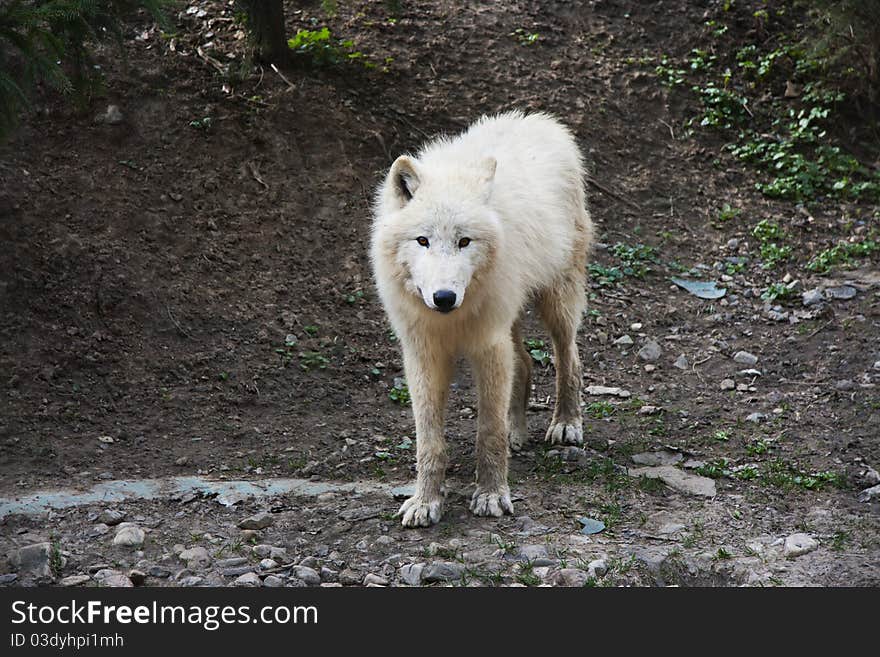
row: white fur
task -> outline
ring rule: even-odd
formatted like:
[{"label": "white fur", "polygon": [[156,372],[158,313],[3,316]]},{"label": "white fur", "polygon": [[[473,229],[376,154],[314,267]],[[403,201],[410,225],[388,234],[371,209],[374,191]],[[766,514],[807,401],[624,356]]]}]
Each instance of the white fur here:
[{"label": "white fur", "polygon": [[[440,517],[440,486],[446,462],[442,434],[443,410],[454,359],[463,354],[474,363],[481,395],[478,443],[477,491],[472,509],[483,516],[512,512],[506,481],[506,449],[503,463],[495,466],[498,432],[508,433],[507,416],[515,354],[510,331],[531,297],[548,296],[557,287],[576,289],[583,298],[584,263],[591,238],[591,223],[585,207],[581,155],[570,132],[549,115],[512,112],[479,120],[460,136],[435,139],[413,157],[403,156],[396,160],[378,191],[372,235],[371,258],[379,295],[402,345],[417,427],[419,478],[416,496],[401,508],[405,525],[431,524]],[[456,294],[455,309],[446,314],[437,311],[433,295],[442,289]],[[575,331],[584,299],[559,302],[555,296],[545,306],[571,306]],[[580,426],[579,406],[576,417],[561,418],[559,426]],[[463,237],[471,241],[464,249],[458,245]],[[428,240],[427,248],[416,241],[422,236]]]}]

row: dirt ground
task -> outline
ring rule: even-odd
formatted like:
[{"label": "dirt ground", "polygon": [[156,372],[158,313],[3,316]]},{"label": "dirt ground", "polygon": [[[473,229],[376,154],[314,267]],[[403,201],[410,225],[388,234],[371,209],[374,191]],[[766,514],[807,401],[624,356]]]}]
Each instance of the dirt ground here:
[{"label": "dirt ground", "polygon": [[[135,550],[111,546],[115,522],[100,522],[96,504],[32,515],[9,514],[0,521],[0,548],[10,554],[5,583],[112,581],[95,573],[141,569],[151,585],[232,584],[269,544],[286,551],[260,574],[287,584],[313,583],[310,568],[326,583],[411,583],[414,564],[439,571],[414,583],[555,584],[880,585],[880,501],[860,492],[875,485],[880,459],[880,277],[877,257],[821,277],[803,267],[809,257],[855,231],[876,230],[873,205],[823,199],[807,208],[766,198],[753,188],[757,173],[721,152],[722,137],[682,129],[690,113],[680,97],[634,60],[663,53],[682,56],[703,42],[706,21],[722,10],[714,2],[598,0],[542,3],[346,2],[330,17],[317,5],[288,13],[288,32],[326,24],[376,65],[273,68],[246,65],[244,35],[226,2],[189,2],[171,17],[177,33],[164,35],[145,19],[126,36],[123,59],[112,47],[98,52],[107,90],[85,112],[42,94],[0,157],[0,496],[9,501],[41,489],[86,490],[100,482],[196,475],[221,481],[297,477],[320,482],[366,482],[362,492],[269,496],[226,506],[207,496],[110,504],[147,533]],[[540,442],[552,413],[553,365],[536,366],[529,424],[535,442],[510,465],[518,517],[493,520],[470,518],[464,502],[473,477],[476,394],[465,366],[456,378],[448,416],[450,499],[440,526],[406,531],[390,518],[400,503],[372,484],[404,485],[414,477],[414,426],[409,408],[389,396],[402,373],[401,359],[372,285],[367,255],[371,194],[390,161],[437,133],[459,131],[478,115],[513,109],[551,111],[574,129],[589,163],[591,208],[599,240],[593,262],[615,265],[612,244],[650,245],[658,254],[648,273],[609,285],[592,276],[588,314],[579,337],[585,385],[621,388],[626,396],[586,394],[586,450],[554,453]],[[763,218],[783,225],[798,255],[771,276],[757,263],[751,229]],[[715,496],[688,495],[633,470],[663,462],[682,472],[714,477]],[[762,288],[787,274],[805,291],[819,288],[821,303],[774,306],[761,298]],[[52,573],[34,577],[16,563],[16,550],[42,541],[51,544]],[[728,293],[716,301],[699,299],[669,281],[683,272],[722,282]],[[243,536],[236,523],[259,510],[272,511],[273,525]],[[730,28],[749,38],[750,2],[738,2]],[[206,565],[179,558],[180,549],[202,545],[211,553]],[[784,540],[799,533],[817,541],[801,557]],[[579,517],[602,520],[602,534],[581,535]],[[734,222],[712,221],[724,203],[740,209]],[[525,323],[530,340],[548,340],[530,315]],[[111,103],[123,112],[119,124],[99,119]],[[654,340],[662,353],[648,362],[637,352]],[[729,257],[749,264],[725,275]],[[754,363],[732,358],[741,350],[758,357]]]}]

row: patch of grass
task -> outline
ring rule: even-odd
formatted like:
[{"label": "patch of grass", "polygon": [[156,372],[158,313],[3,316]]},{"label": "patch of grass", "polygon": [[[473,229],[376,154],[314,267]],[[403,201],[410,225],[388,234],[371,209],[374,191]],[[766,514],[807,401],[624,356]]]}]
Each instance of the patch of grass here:
[{"label": "patch of grass", "polygon": [[515,578],[517,582],[521,583],[527,586],[539,586],[542,582],[541,578],[534,573],[534,567],[532,562],[520,564],[519,571]]},{"label": "patch of grass", "polygon": [[780,244],[785,237],[785,234],[778,224],[765,219],[759,222],[752,230],[752,235],[760,241],[760,253],[765,270],[774,268],[777,264],[786,260],[790,257],[792,250],[790,246]]},{"label": "patch of grass", "polygon": [[364,54],[355,49],[353,40],[341,40],[334,37],[327,26],[317,30],[300,29],[288,42],[288,46],[298,58],[315,66],[337,65],[354,61],[359,61],[365,68],[376,68],[375,64],[367,60]]},{"label": "patch of grass", "polygon": [[813,491],[819,491],[830,485],[841,488],[846,484],[843,476],[832,471],[821,471],[809,472],[802,470],[795,465],[780,458],[769,462],[762,476],[764,482],[775,487],[787,490],[798,488]]},{"label": "patch of grass", "polygon": [[729,474],[728,463],[727,459],[723,458],[719,458],[709,462],[695,469],[695,472],[703,476],[715,479],[720,478]]},{"label": "patch of grass", "polygon": [[808,270],[822,274],[830,272],[833,267],[839,265],[850,266],[854,264],[854,259],[868,257],[880,250],[880,243],[874,240],[868,239],[859,242],[840,242],[834,246],[819,253],[806,265]]},{"label": "patch of grass", "polygon": [[521,46],[530,46],[536,44],[540,39],[539,33],[534,32],[530,32],[523,28],[518,28],[509,34],[509,36],[516,38]]},{"label": "patch of grass", "polygon": [[647,263],[657,262],[656,250],[652,247],[641,244],[631,246],[621,243],[616,243],[610,250],[611,254],[620,260],[622,266],[621,271],[626,276],[632,276],[637,278],[641,278],[651,271]]},{"label": "patch of grass", "polygon": [[833,551],[840,552],[845,551],[847,547],[851,542],[851,537],[849,533],[845,531],[837,531],[832,535],[830,549]]},{"label": "patch of grass", "polygon": [[794,290],[784,283],[774,283],[765,288],[762,293],[761,298],[766,301],[773,302],[778,300],[782,301],[790,299],[794,296]]},{"label": "patch of grass", "polygon": [[762,439],[757,439],[746,444],[745,448],[747,453],[755,456],[768,453],[772,448],[772,443]]},{"label": "patch of grass", "polygon": [[326,357],[319,352],[314,351],[307,351],[299,353],[299,365],[300,369],[307,372],[316,369],[324,370],[331,361]]},{"label": "patch of grass", "polygon": [[390,400],[402,405],[409,405],[411,402],[411,398],[407,383],[404,381],[396,382],[389,393]]},{"label": "patch of grass", "polygon": [[719,547],[716,552],[713,556],[713,560],[719,561],[720,560],[727,560],[732,558],[734,556],[730,552],[723,547]]},{"label": "patch of grass", "polygon": [[741,210],[732,206],[728,203],[725,203],[718,211],[716,215],[718,221],[725,223],[729,222],[737,218],[741,214]]},{"label": "patch of grass", "polygon": [[597,401],[589,404],[585,407],[587,414],[594,419],[602,419],[610,417],[616,413],[616,407],[608,401]]},{"label": "patch of grass", "polygon": [[624,278],[623,272],[617,267],[606,267],[597,263],[590,263],[588,267],[590,278],[595,281],[600,287],[613,287]]}]

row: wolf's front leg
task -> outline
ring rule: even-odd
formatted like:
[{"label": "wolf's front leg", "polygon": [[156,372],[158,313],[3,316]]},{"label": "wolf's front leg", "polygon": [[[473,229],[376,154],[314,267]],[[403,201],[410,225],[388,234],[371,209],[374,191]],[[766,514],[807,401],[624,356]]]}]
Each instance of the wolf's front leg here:
[{"label": "wolf's front leg", "polygon": [[500,516],[514,513],[507,481],[508,465],[508,411],[511,397],[514,350],[510,335],[505,335],[496,342],[474,353],[473,360],[478,389],[478,423],[476,445],[476,478],[477,486],[471,501],[471,511],[478,516]]},{"label": "wolf's front leg", "polygon": [[443,434],[444,414],[453,367],[453,360],[448,354],[442,353],[424,342],[408,342],[402,339],[403,345],[405,371],[410,394],[416,427],[417,478],[415,495],[404,502],[396,515],[402,518],[402,525],[408,527],[429,526],[438,522],[442,514],[443,497],[441,489],[444,482],[447,460],[445,440]]}]

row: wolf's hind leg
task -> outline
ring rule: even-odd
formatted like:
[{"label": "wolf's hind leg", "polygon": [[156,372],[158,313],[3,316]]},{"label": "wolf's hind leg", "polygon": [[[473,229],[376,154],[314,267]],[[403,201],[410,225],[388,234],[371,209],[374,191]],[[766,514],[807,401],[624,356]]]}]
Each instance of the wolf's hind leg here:
[{"label": "wolf's hind leg", "polygon": [[517,452],[523,449],[528,442],[528,432],[526,415],[530,393],[532,367],[531,358],[523,343],[521,328],[521,323],[518,319],[514,324],[511,331],[514,353],[514,361],[512,391],[509,412],[509,446],[512,451]]},{"label": "wolf's hind leg", "polygon": [[443,431],[445,408],[454,365],[452,358],[447,354],[433,350],[424,341],[416,344],[403,340],[403,346],[405,370],[411,398],[416,427],[417,478],[415,495],[404,502],[397,514],[405,527],[429,526],[438,522],[442,515],[443,497],[441,489],[444,481],[447,463],[446,446]]},{"label": "wolf's hind leg", "polygon": [[476,376],[478,392],[478,423],[476,445],[476,488],[469,508],[478,516],[500,516],[514,513],[507,481],[508,467],[508,413],[511,397],[514,360],[514,348],[510,335],[506,335],[497,342],[477,350],[472,359]]},{"label": "wolf's hind leg", "polygon": [[582,273],[572,271],[554,286],[543,291],[538,298],[538,310],[551,335],[553,342],[556,372],[556,404],[552,420],[545,439],[553,444],[583,444],[583,434],[581,404],[581,390],[582,382],[581,365],[576,342],[576,336],[585,305],[585,282]]}]

